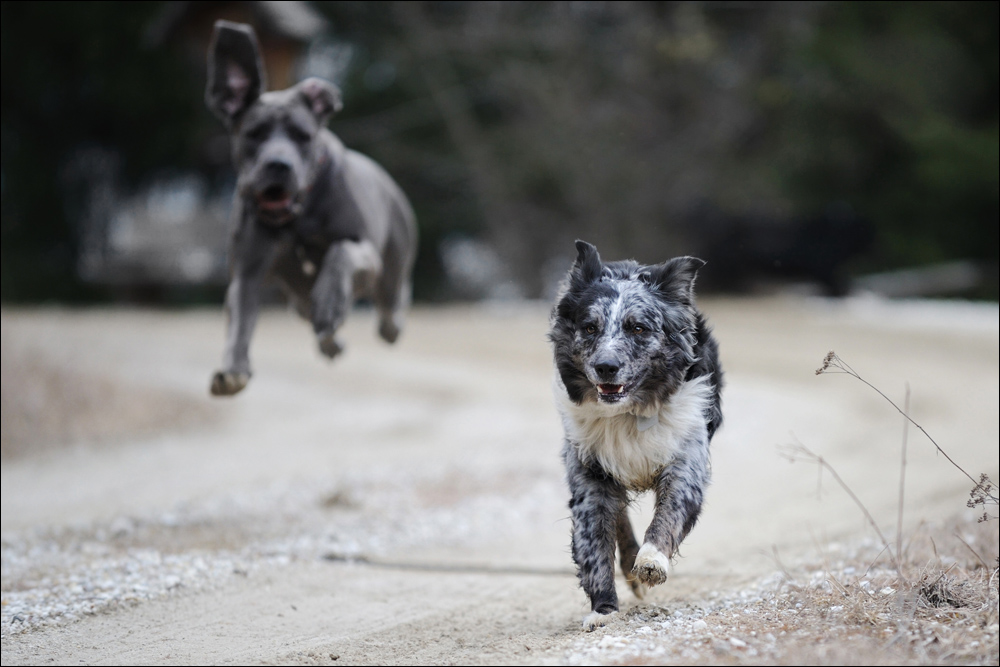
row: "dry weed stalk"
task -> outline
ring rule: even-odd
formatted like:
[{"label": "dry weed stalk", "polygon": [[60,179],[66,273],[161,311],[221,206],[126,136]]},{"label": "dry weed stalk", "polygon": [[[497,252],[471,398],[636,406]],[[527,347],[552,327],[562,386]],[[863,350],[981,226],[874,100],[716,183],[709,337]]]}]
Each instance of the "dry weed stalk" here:
[{"label": "dry weed stalk", "polygon": [[902,572],[897,553],[892,549],[890,544],[866,506],[840,476],[830,463],[821,456],[813,452],[800,442],[778,448],[779,453],[791,462],[802,461],[816,464],[822,469],[827,471],[841,487],[851,498],[863,513],[868,523],[875,531],[889,555],[897,572],[902,576]]},{"label": "dry weed stalk", "polygon": [[[950,457],[947,453],[922,426],[910,417],[907,410],[902,409],[879,389],[862,377],[848,364],[839,357],[834,351],[830,351],[824,359],[821,367],[816,370],[817,375],[829,373],[840,373],[849,375],[860,381],[875,391],[893,406],[904,418],[907,422],[912,424],[922,432],[934,446],[938,452],[942,455],[974,484],[967,506],[973,508],[981,505],[985,509],[980,521],[999,518],[996,516],[990,517],[986,509],[987,505],[1000,506],[1000,498],[992,492],[997,488],[995,483],[983,472],[978,481]],[[910,391],[907,387],[907,404]],[[905,446],[905,431],[904,433],[904,448]]]},{"label": "dry weed stalk", "polygon": [[[881,395],[904,417],[896,539],[894,547],[883,533],[869,510],[826,459],[799,442],[780,448],[781,454],[791,461],[805,461],[817,465],[820,472],[827,471],[859,508],[881,542],[882,547],[863,575],[854,582],[841,582],[832,574],[828,574],[827,580],[843,601],[847,615],[854,623],[872,626],[888,624],[893,618],[897,628],[895,641],[913,634],[917,617],[925,624],[949,616],[954,619],[977,616],[978,622],[994,623],[996,618],[996,589],[997,567],[988,565],[981,555],[957,533],[953,536],[964,545],[983,569],[978,576],[964,569],[954,575],[955,563],[945,569],[933,539],[929,538],[937,565],[908,563],[914,578],[908,579],[904,572],[902,525],[908,424],[916,426],[949,462],[975,483],[967,506],[974,507],[998,504],[994,483],[984,473],[977,482],[947,454],[919,423],[908,415],[910,392],[907,384],[905,409],[901,409],[880,390],[862,377],[831,350],[816,373],[840,372],[858,379]],[[895,572],[892,576],[879,575],[868,581],[870,572],[883,552],[887,552]],[[994,517],[984,514],[979,523]]]}]

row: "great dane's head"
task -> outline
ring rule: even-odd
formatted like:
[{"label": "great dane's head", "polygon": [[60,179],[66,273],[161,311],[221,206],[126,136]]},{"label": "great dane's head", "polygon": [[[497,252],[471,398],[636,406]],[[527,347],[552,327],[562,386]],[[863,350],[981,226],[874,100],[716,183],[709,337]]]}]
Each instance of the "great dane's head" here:
[{"label": "great dane's head", "polygon": [[332,83],[316,78],[309,78],[286,90],[266,92],[266,77],[255,32],[251,26],[221,20],[216,22],[208,60],[207,105],[223,122],[231,132],[233,161],[238,172],[238,191],[248,206],[254,207],[261,222],[277,225],[287,223],[301,211],[302,201],[325,157],[319,135],[331,115],[341,108],[340,90]]}]

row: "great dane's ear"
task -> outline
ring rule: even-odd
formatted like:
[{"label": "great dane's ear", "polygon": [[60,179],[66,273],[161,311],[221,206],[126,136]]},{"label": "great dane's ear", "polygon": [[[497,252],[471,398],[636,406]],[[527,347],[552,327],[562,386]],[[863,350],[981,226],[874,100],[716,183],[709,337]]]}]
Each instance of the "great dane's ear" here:
[{"label": "great dane's ear", "polygon": [[694,284],[697,272],[707,262],[695,257],[685,256],[672,259],[650,268],[647,280],[651,286],[673,301],[685,304],[693,304],[694,294]]},{"label": "great dane's ear", "polygon": [[342,106],[340,89],[335,85],[325,80],[311,76],[298,84],[299,90],[320,126],[324,126],[332,114],[340,111]]},{"label": "great dane's ear", "polygon": [[575,244],[578,254],[577,258],[571,270],[571,277],[574,284],[580,287],[584,286],[599,279],[602,273],[603,267],[599,254],[595,246],[582,240],[577,240]]},{"label": "great dane's ear", "polygon": [[244,111],[266,90],[266,77],[255,32],[251,26],[218,19],[215,24],[208,56],[208,78],[205,98],[208,106],[230,129]]}]

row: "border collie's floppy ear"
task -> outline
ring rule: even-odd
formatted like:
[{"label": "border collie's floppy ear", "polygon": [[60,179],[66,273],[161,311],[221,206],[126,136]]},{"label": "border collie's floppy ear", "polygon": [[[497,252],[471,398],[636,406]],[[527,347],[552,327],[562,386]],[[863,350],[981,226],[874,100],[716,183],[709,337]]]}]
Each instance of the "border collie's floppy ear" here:
[{"label": "border collie's floppy ear", "polygon": [[578,239],[575,243],[578,252],[578,256],[571,270],[571,278],[574,284],[584,285],[596,281],[601,275],[603,267],[599,254],[595,246],[586,242]]},{"label": "border collie's floppy ear", "polygon": [[220,118],[227,127],[231,129],[236,119],[266,90],[266,77],[255,32],[249,25],[219,20],[215,24],[208,59],[208,78],[205,96],[207,106]]},{"label": "border collie's floppy ear", "polygon": [[687,256],[672,259],[651,268],[649,280],[652,286],[669,299],[686,304],[692,304],[694,296],[693,289],[697,271],[707,263],[703,259]]}]

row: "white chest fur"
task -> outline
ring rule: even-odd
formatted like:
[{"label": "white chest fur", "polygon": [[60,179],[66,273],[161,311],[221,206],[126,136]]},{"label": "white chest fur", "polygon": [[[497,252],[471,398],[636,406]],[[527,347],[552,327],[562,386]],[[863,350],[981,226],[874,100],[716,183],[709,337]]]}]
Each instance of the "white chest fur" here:
[{"label": "white chest fur", "polygon": [[[590,402],[577,405],[570,400],[557,374],[555,388],[557,403],[569,441],[575,443],[581,461],[593,460],[618,481],[634,490],[646,490],[653,487],[657,473],[685,447],[707,447],[705,415],[714,390],[708,375],[684,383],[666,404],[641,411],[639,416],[627,406],[608,406]],[[704,456],[705,452],[689,452],[696,456]]]}]

